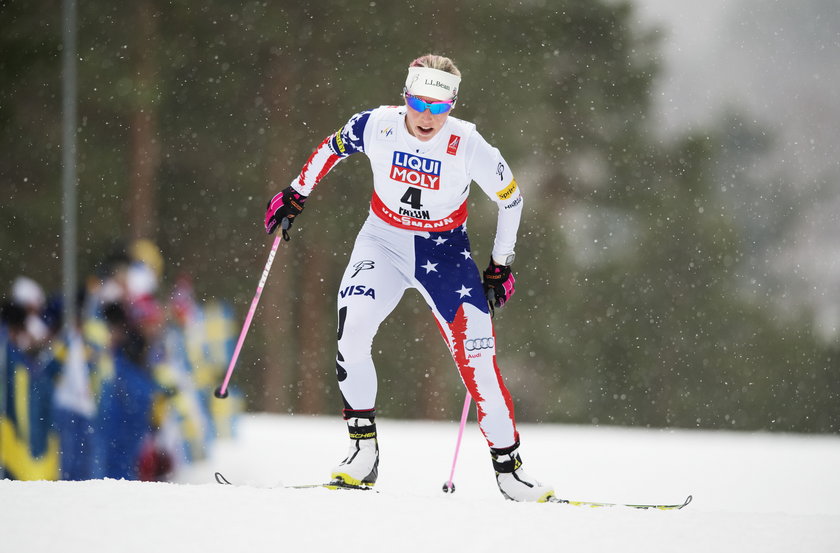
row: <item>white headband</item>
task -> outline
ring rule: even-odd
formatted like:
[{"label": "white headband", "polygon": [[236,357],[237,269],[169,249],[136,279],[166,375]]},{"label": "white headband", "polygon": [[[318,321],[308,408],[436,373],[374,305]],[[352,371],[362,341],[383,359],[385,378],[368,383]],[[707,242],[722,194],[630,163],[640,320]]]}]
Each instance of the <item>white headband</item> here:
[{"label": "white headband", "polygon": [[408,74],[405,85],[407,91],[411,94],[417,96],[422,96],[444,101],[456,99],[461,78],[451,73],[436,69],[425,67],[409,67]]}]

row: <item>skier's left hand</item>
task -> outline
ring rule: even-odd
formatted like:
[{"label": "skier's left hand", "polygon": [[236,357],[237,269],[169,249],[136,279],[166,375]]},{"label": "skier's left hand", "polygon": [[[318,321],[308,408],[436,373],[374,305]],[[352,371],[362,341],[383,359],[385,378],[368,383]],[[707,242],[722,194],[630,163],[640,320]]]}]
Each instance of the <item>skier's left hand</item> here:
[{"label": "skier's left hand", "polygon": [[489,265],[483,274],[483,284],[485,292],[492,313],[494,307],[502,308],[515,292],[515,279],[509,265],[496,265],[491,258]]}]

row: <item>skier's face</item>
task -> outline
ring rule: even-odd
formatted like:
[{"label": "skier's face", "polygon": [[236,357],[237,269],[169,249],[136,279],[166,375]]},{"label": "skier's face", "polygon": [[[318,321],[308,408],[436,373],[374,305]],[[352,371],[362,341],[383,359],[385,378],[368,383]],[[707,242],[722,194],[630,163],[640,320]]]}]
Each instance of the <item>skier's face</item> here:
[{"label": "skier's face", "polygon": [[[407,103],[406,120],[406,127],[411,134],[423,142],[431,140],[440,130],[444,125],[449,114],[449,111],[438,114],[432,114],[430,108],[420,112]],[[428,103],[440,102],[441,101],[428,97],[418,96],[417,98]]]}]

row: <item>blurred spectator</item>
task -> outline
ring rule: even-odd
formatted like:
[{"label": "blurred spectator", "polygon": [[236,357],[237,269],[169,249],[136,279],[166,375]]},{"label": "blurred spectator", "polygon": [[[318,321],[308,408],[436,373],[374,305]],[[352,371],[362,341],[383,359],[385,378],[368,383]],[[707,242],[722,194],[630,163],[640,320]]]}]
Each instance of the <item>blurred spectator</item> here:
[{"label": "blurred spectator", "polygon": [[41,317],[42,312],[46,303],[46,299],[43,289],[33,280],[27,277],[18,277],[13,283],[11,292],[12,302],[25,310],[25,333],[18,334],[16,343],[21,350],[29,352],[36,351],[45,345],[49,334],[49,329]]},{"label": "blurred spectator", "polygon": [[46,326],[40,319],[38,308],[43,306],[44,300],[41,288],[30,279],[16,279],[12,289],[11,300],[3,303],[0,317],[4,326],[0,330],[0,468],[3,477],[18,479],[56,479],[59,475],[59,452],[58,437],[51,425],[53,385],[55,367],[41,362],[36,354],[46,343]]},{"label": "blurred spectator", "polygon": [[104,456],[105,476],[113,478],[138,479],[141,456],[144,450],[144,443],[150,439],[153,432],[152,417],[152,408],[155,395],[164,391],[153,379],[146,365],[148,343],[121,305],[116,302],[106,305],[103,311],[111,338],[111,348],[114,364],[114,377],[104,383],[96,429],[101,433],[105,446]]},{"label": "blurred spectator", "polygon": [[[53,423],[59,435],[61,450],[61,480],[84,480],[98,477],[102,475],[98,461],[101,444],[95,431],[94,422],[97,409],[92,385],[94,352],[85,342],[82,334],[81,315],[86,296],[82,291],[76,298],[78,318],[57,341],[52,361],[60,372],[55,389]],[[48,302],[48,306],[54,306],[58,314],[47,316],[48,324],[54,330],[53,335],[59,336],[63,301],[58,300]]]},{"label": "blurred spectator", "polygon": [[222,403],[211,394],[229,359],[237,327],[231,309],[218,301],[201,306],[195,299],[189,276],[179,275],[165,310],[158,296],[163,278],[163,256],[153,243],[143,240],[109,254],[85,280],[77,299],[77,320],[62,326],[63,299],[57,295],[47,299],[41,286],[24,276],[14,280],[8,300],[3,302],[0,330],[0,477],[23,479],[61,479],[75,480],[105,477],[162,481],[182,464],[205,457],[209,443],[218,435],[231,436],[233,418],[243,405],[236,391]]}]

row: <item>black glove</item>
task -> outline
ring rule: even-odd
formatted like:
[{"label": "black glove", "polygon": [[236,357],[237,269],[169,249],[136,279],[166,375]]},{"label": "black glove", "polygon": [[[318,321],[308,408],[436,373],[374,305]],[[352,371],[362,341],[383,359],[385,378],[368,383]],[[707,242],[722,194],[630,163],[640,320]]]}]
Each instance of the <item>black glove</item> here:
[{"label": "black glove", "polygon": [[290,186],[281,192],[275,195],[268,203],[265,218],[265,228],[267,233],[271,234],[276,230],[278,226],[282,227],[283,236],[284,240],[288,241],[289,237],[287,229],[291,227],[294,219],[303,211],[305,202],[307,197],[299,193]]},{"label": "black glove", "polygon": [[484,289],[489,305],[492,314],[494,314],[494,307],[502,308],[515,292],[515,279],[511,270],[510,265],[496,265],[491,259],[489,264],[483,275],[483,283]]}]

